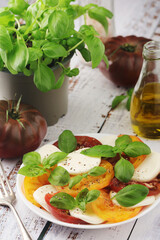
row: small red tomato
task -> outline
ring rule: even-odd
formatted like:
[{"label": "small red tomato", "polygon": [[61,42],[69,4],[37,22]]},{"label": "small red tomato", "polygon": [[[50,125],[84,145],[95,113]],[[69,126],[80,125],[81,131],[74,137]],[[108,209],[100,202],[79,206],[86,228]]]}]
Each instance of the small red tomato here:
[{"label": "small red tomato", "polygon": [[59,209],[55,207],[50,204],[50,199],[56,194],[50,195],[52,194],[47,194],[46,193],[45,200],[52,215],[57,219],[64,222],[75,224],[87,224],[87,223],[80,219],[73,217],[70,215],[69,216],[68,210],[60,209]]},{"label": "small red tomato", "polygon": [[17,104],[17,101],[8,100],[10,101],[1,100],[0,103],[0,158],[13,158],[20,157],[24,154],[31,151],[35,150],[39,146],[45,135],[47,131],[47,125],[46,121],[43,117],[40,112],[31,106],[26,104],[20,103]]}]

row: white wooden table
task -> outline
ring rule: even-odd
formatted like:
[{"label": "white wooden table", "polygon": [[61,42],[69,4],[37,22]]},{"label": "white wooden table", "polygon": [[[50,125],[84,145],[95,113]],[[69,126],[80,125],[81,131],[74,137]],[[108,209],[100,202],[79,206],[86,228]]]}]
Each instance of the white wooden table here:
[{"label": "white wooden table", "polygon": [[[129,134],[133,134],[130,123],[130,119],[129,112],[124,107],[124,102],[115,110],[111,112],[111,102],[115,96],[127,91],[114,85],[104,77],[98,69],[93,70],[80,62],[79,58],[75,56],[72,60],[71,65],[80,67],[80,75],[75,78],[70,79],[69,88],[69,103],[67,115],[60,119],[57,124],[48,128],[48,132],[42,144],[42,145],[49,141],[56,139],[61,132],[65,129],[69,129],[75,133],[101,133],[118,134],[122,133]],[[136,221],[116,227],[97,230],[87,230],[75,229],[64,227],[50,223],[36,215],[27,208],[17,196],[17,200],[15,204],[17,210],[21,218],[29,232],[33,240],[41,239],[48,240],[112,240],[160,240],[160,206],[158,206],[148,214]],[[160,0],[117,0],[115,3],[115,11],[116,33],[124,35],[135,34],[135,35],[149,37],[160,41]],[[0,206],[0,240],[22,240],[20,232],[14,217],[9,209]],[[17,172],[21,163],[21,159],[9,160],[3,159],[3,165],[13,188],[16,194],[16,182]],[[152,149],[160,152],[159,148],[160,140],[145,140]],[[6,4],[7,0],[0,2],[1,6]]]}]

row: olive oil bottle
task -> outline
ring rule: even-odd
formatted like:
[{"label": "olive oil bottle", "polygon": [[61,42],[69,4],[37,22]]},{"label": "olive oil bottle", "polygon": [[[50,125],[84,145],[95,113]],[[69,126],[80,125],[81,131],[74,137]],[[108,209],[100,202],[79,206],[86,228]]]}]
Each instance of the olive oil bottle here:
[{"label": "olive oil bottle", "polygon": [[131,117],[131,122],[134,132],[140,136],[148,138],[160,138],[160,42],[151,41],[144,45],[143,54],[144,59],[142,68],[140,76],[133,93],[131,104],[131,111],[130,109]]}]

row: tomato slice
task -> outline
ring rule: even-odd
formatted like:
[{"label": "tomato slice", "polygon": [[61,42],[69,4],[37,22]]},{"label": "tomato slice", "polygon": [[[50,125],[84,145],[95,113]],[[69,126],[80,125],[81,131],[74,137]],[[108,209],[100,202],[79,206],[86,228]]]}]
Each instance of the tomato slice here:
[{"label": "tomato slice", "polygon": [[[133,158],[134,157],[129,157],[129,161],[133,164],[134,168],[136,168],[143,162],[147,155],[143,155]],[[143,142],[139,137],[131,135],[129,135],[131,138],[133,143],[134,142],[136,141]],[[118,137],[119,137],[123,135],[119,135]]]},{"label": "tomato slice", "polygon": [[[77,140],[77,146],[76,150],[81,149],[79,148],[92,147],[98,145],[102,145],[102,143],[96,139],[92,137],[86,136],[75,136]],[[56,145],[54,146],[58,147],[58,141],[57,141],[52,145]]]},{"label": "tomato slice", "polygon": [[82,189],[87,188],[89,189],[87,190],[92,190],[96,189],[98,190],[108,186],[109,185],[111,181],[114,176],[114,172],[112,164],[107,161],[103,160],[102,160],[100,165],[99,166],[103,167],[106,169],[106,173],[102,174],[104,175],[94,177],[92,176],[88,176],[87,178],[83,178],[80,183],[76,184],[72,189],[69,189],[68,185],[66,186],[55,186],[57,190],[58,191],[62,191],[67,193],[73,196],[74,198]]},{"label": "tomato slice", "polygon": [[46,194],[45,196],[45,200],[48,206],[50,213],[57,219],[64,222],[75,224],[87,224],[86,222],[80,219],[74,217],[70,215],[69,216],[69,212],[68,210],[60,209],[59,209],[55,207],[50,204],[50,199],[56,194]]},{"label": "tomato slice", "polygon": [[124,188],[124,187],[128,185],[128,184],[121,182],[116,178],[113,178],[111,181],[111,182],[109,186],[110,187],[112,191],[117,192]]},{"label": "tomato slice", "polygon": [[92,207],[96,215],[97,215],[105,221],[107,222],[114,223],[124,221],[131,218],[135,216],[140,212],[143,207],[131,208],[127,208],[120,206],[120,207],[113,204],[108,193],[104,190],[100,190],[101,192],[99,198],[92,202]]}]

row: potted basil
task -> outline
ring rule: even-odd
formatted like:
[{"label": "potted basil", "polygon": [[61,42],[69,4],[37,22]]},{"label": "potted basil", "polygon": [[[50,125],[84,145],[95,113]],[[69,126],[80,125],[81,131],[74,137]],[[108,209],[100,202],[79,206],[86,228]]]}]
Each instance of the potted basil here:
[{"label": "potted basil", "polygon": [[78,68],[70,69],[69,62],[75,50],[78,50],[86,61],[92,61],[92,68],[96,68],[103,59],[107,65],[107,59],[104,53],[104,46],[97,36],[98,35],[93,26],[82,25],[78,31],[75,30],[74,21],[82,15],[88,14],[92,18],[100,22],[107,33],[108,27],[107,18],[112,18],[112,13],[108,10],[95,4],[89,4],[83,7],[75,4],[71,4],[72,0],[38,0],[34,3],[30,5],[25,0],[10,0],[8,6],[4,8],[0,8],[0,83],[0,99],[8,98],[12,100],[16,93],[17,98],[22,94],[22,101],[26,103],[31,104],[39,110],[45,117],[49,125],[53,124],[57,121],[59,117],[66,113],[67,109],[67,82],[66,77],[76,76],[79,72]]}]

